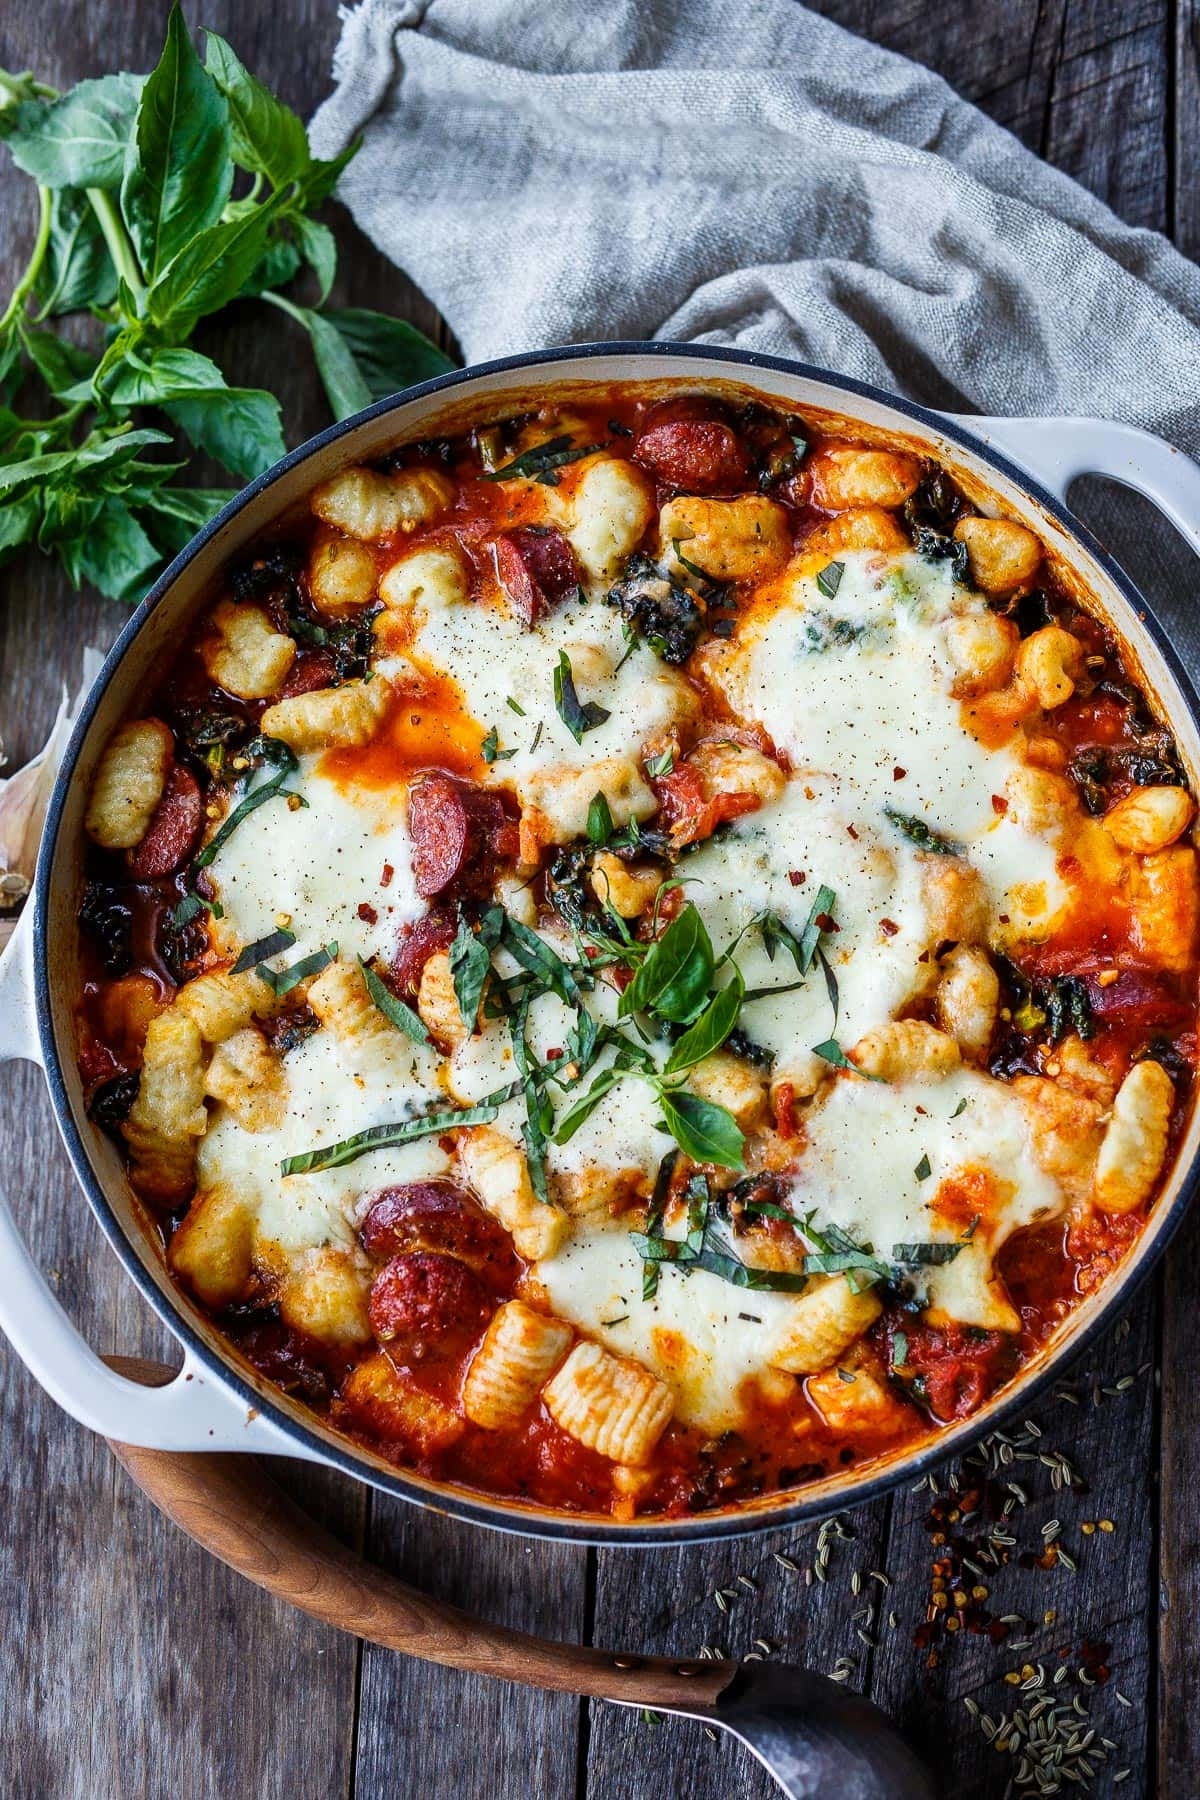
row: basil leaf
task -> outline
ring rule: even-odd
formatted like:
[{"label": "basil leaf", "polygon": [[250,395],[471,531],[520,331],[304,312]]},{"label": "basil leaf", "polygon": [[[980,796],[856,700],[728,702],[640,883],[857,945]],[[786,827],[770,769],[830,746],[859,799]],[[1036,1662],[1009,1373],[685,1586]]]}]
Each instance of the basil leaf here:
[{"label": "basil leaf", "polygon": [[280,1163],[281,1174],[286,1176],[345,1166],[376,1149],[388,1148],[454,1129],[491,1122],[499,1115],[498,1103],[485,1101],[471,1108],[451,1109],[425,1114],[401,1123],[373,1127],[340,1142],[287,1158]]},{"label": "basil leaf", "polygon": [[20,103],[6,122],[2,132],[18,168],[42,185],[54,189],[118,189],[124,171],[127,145],[131,138],[144,78],[123,72],[81,82],[52,104],[32,100]]},{"label": "basil leaf", "polygon": [[319,973],[336,959],[338,952],[338,943],[331,942],[306,958],[302,959],[287,969],[276,973],[260,963],[257,973],[278,998],[282,998],[302,982]]},{"label": "basil leaf", "polygon": [[592,1083],[587,1092],[559,1117],[553,1136],[553,1143],[561,1146],[568,1142],[610,1091],[622,1077],[622,1072],[614,1067],[600,1072]]},{"label": "basil leaf", "polygon": [[555,486],[559,484],[559,477],[555,472],[560,466],[589,456],[604,448],[604,444],[593,444],[574,448],[570,435],[560,435],[528,450],[501,467],[484,473],[482,478],[489,481],[497,481],[520,478],[532,479],[544,485]]},{"label": "basil leaf", "polygon": [[20,332],[23,346],[52,394],[61,398],[76,383],[89,381],[97,360],[92,354],[53,332],[25,328]]},{"label": "basil leaf", "polygon": [[293,945],[297,935],[289,929],[281,928],[245,947],[233,966],[232,973],[236,975],[247,971]]},{"label": "basil leaf", "polygon": [[335,237],[328,227],[315,220],[299,215],[292,222],[304,260],[312,270],[318,285],[318,306],[324,305],[336,276],[338,257]]},{"label": "basil leaf", "polygon": [[392,993],[379,976],[360,956],[358,960],[369,996],[375,1006],[390,1023],[416,1043],[427,1046],[431,1041],[428,1031],[418,1013]]},{"label": "basil leaf", "polygon": [[923,1154],[914,1170],[914,1176],[919,1181],[928,1180],[931,1174],[931,1165],[928,1154]]},{"label": "basil leaf", "polygon": [[606,843],[613,833],[614,825],[608,801],[603,792],[596,792],[589,805],[586,829],[587,836],[590,842],[598,846]]},{"label": "basil leaf", "polygon": [[684,1152],[694,1161],[739,1170],[744,1168],[744,1135],[727,1109],[684,1090],[664,1091],[659,1096],[667,1129]]},{"label": "basil leaf", "polygon": [[224,915],[223,908],[219,902],[210,900],[194,892],[189,892],[183,898],[170,912],[171,920],[178,926],[183,926],[190,922],[203,911],[208,910],[215,919],[221,919]]},{"label": "basil leaf", "polygon": [[903,1331],[895,1331],[893,1338],[892,1347],[891,1366],[895,1369],[901,1368],[906,1364],[908,1356],[908,1337]]},{"label": "basil leaf", "polygon": [[276,768],[274,774],[244,795],[213,836],[194,858],[194,866],[202,869],[214,860],[220,849],[245,818],[261,805],[275,796],[284,794],[284,782],[299,766],[294,753],[280,739],[260,738],[247,748],[263,756],[264,761]]},{"label": "basil leaf", "polygon": [[692,1067],[721,1047],[734,1027],[744,999],[744,979],[735,968],[732,981],[716,994],[696,1020],[675,1043],[664,1070],[664,1076],[671,1076]]},{"label": "basil leaf", "polygon": [[124,501],[114,497],[103,500],[78,537],[59,542],[59,553],[66,571],[76,589],[87,581],[112,600],[140,600],[152,574],[160,568],[163,557]]},{"label": "basil leaf", "polygon": [[226,101],[196,55],[178,4],[169,13],[164,48],[158,65],[147,78],[141,92],[133,136],[128,144],[120,195],[121,211],[148,282],[155,281],[190,240],[219,221],[232,187],[229,114]]},{"label": "basil leaf", "polygon": [[961,856],[966,854],[966,846],[961,842],[939,832],[917,816],[904,814],[889,806],[884,806],[884,813],[891,824],[919,848],[930,853]]},{"label": "basil leaf", "polygon": [[157,540],[163,542],[168,553],[175,554],[234,496],[234,491],[225,489],[190,489],[166,485],[149,493],[141,503],[152,512],[153,518],[147,521]]},{"label": "basil leaf", "polygon": [[844,571],[844,563],[834,560],[816,575],[816,583],[820,592],[827,598],[833,598],[838,591]]},{"label": "basil leaf", "polygon": [[164,410],[194,444],[239,477],[250,480],[283,458],[286,453],[279,401],[265,390],[221,388],[192,394],[165,403]]},{"label": "basil leaf", "polygon": [[231,133],[231,155],[238,166],[252,173],[262,173],[275,189],[303,175],[312,161],[302,120],[249,72],[224,37],[206,28],[205,66],[228,104]]},{"label": "basil leaf", "polygon": [[323,316],[334,325],[354,358],[372,400],[378,400],[453,369],[455,362],[411,324],[367,309],[335,309]]},{"label": "basil leaf", "polygon": [[654,1012],[664,1019],[681,1024],[690,1024],[702,1007],[712,983],[715,961],[711,939],[697,908],[689,903],[650,947],[633,980],[622,994],[618,1012],[624,1017],[638,1011]]},{"label": "basil leaf", "polygon": [[674,753],[670,748],[658,755],[647,759],[644,765],[647,777],[651,780],[661,779],[672,772],[674,768]]},{"label": "basil leaf", "polygon": [[450,966],[459,1010],[468,1027],[472,1027],[477,1017],[484,986],[491,969],[491,944],[481,935],[477,935],[465,917],[460,917],[458,931],[449,951]]},{"label": "basil leaf", "polygon": [[189,335],[200,317],[219,309],[237,296],[260,264],[277,217],[289,203],[286,193],[279,193],[250,211],[195,232],[173,261],[149,289],[144,307],[151,322],[178,339]]},{"label": "basil leaf", "polygon": [[111,380],[104,383],[105,396],[113,404],[124,406],[155,404],[207,390],[225,390],[224,376],[216,364],[208,357],[186,348],[155,349],[144,361],[122,363]]},{"label": "basil leaf", "polygon": [[503,944],[529,973],[568,1005],[581,1003],[580,987],[569,967],[547,943],[532,930],[511,917],[503,916]]},{"label": "basil leaf", "polygon": [[[270,236],[256,263],[239,288],[236,298],[250,298],[261,297],[268,291],[286,286],[298,273],[303,260],[299,249],[288,237]],[[288,219],[292,228],[298,232],[302,221],[293,215]]]},{"label": "basil leaf", "polygon": [[576,692],[570,660],[566,651],[561,650],[553,678],[553,687],[555,706],[559,716],[577,742],[581,743],[586,732],[602,724],[610,717],[610,713],[596,702],[581,703]]},{"label": "basil leaf", "polygon": [[53,188],[50,201],[50,234],[46,260],[38,274],[36,289],[42,319],[88,309],[98,309],[110,305],[116,296],[117,279],[98,219],[86,193],[75,187]]},{"label": "basil leaf", "polygon": [[317,367],[331,408],[337,420],[341,420],[365,409],[372,403],[372,394],[350,347],[335,325],[325,316],[310,309],[297,307],[288,309],[300,317],[310,335]]}]

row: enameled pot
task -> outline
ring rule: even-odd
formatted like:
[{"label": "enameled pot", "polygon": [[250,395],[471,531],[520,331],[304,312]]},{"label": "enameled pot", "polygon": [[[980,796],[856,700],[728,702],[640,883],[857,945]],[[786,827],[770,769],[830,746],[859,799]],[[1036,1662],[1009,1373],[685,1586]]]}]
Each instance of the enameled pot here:
[{"label": "enameled pot", "polygon": [[0,1197],[0,1326],[43,1387],[77,1420],[113,1439],[161,1451],[223,1450],[283,1454],[333,1466],[388,1492],[472,1522],[549,1538],[642,1545],[722,1537],[780,1526],[856,1504],[956,1453],[1029,1402],[1106,1319],[1122,1311],[1177,1227],[1198,1179],[1200,1116],[1193,1116],[1168,1181],[1133,1252],[1100,1289],[1080,1302],[1056,1339],[994,1401],[925,1444],[764,1502],[693,1519],[623,1523],[558,1514],[509,1499],[486,1497],[404,1471],[337,1436],[240,1361],[171,1279],[139,1212],[115,1146],[87,1120],[75,1057],[73,1010],[77,991],[76,912],[83,844],[82,815],[100,749],[215,586],[221,571],[267,527],[343,464],[375,458],[401,441],[441,433],[506,400],[619,382],[748,388],[784,404],[887,433],[948,466],[970,492],[1035,528],[1057,561],[1059,571],[1117,631],[1174,732],[1193,783],[1200,787],[1200,709],[1193,688],[1146,601],[1064,506],[1070,480],[1092,471],[1133,486],[1151,498],[1200,552],[1200,468],[1148,432],[1093,419],[995,420],[943,416],[850,380],[777,359],[701,346],[614,344],[512,358],[442,377],[377,405],[316,437],[242,491],[171,565],[124,628],[81,710],[52,796],[31,901],[0,967],[0,1059],[27,1058],[44,1068],[58,1124],[81,1187],[131,1279],[181,1343],[184,1366],[168,1385],[147,1389],[104,1364],[82,1341],[25,1247]]}]

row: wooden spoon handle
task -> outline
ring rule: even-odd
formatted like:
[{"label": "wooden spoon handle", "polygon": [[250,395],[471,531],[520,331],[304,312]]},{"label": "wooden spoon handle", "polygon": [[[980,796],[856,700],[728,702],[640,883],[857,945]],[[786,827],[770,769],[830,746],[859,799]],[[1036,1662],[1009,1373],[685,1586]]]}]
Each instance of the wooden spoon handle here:
[{"label": "wooden spoon handle", "polygon": [[[113,1452],[142,1491],[191,1538],[249,1580],[323,1622],[389,1648],[438,1663],[532,1685],[650,1707],[695,1710],[712,1704],[736,1671],[735,1663],[627,1655],[544,1639],[481,1620],[416,1590],[347,1549],[285,1495],[256,1457],[240,1454],[181,1454],[134,1447],[110,1440]],[[109,1358],[122,1374],[154,1386],[171,1373],[158,1365],[125,1358]]]}]

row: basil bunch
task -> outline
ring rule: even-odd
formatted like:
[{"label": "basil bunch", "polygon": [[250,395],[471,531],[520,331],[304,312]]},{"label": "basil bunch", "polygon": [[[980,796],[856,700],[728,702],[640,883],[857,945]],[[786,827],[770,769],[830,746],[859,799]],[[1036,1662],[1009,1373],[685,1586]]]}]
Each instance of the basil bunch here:
[{"label": "basil bunch", "polygon": [[[286,453],[278,400],[265,390],[231,387],[214,361],[189,346],[199,322],[237,300],[267,301],[307,332],[331,407],[338,418],[453,365],[408,324],[360,309],[324,311],[338,263],[333,235],[315,216],[358,146],[327,162],[311,156],[302,120],[250,74],[224,39],[209,31],[202,64],[175,5],[159,64],[147,78],[123,73],[82,82],[61,96],[26,74],[0,73],[0,131],[18,167],[38,184],[39,225],[29,262],[0,317],[0,560],[27,544],[57,555],[75,587],[87,580],[113,599],[135,599],[161,567],[231,497],[227,491],[178,484],[185,463],[160,459],[161,448],[185,440],[244,481],[260,473]],[[80,313],[100,322],[86,350],[51,323]],[[299,305],[282,292],[306,265],[316,280],[317,307]],[[18,395],[34,385],[43,392],[35,417],[17,412]],[[155,408],[168,430],[142,423],[144,408]]]}]

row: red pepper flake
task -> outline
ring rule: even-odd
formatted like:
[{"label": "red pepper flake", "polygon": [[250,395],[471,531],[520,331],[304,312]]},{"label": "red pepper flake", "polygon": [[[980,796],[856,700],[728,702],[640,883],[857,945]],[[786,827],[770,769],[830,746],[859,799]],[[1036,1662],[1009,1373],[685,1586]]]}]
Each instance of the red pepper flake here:
[{"label": "red pepper flake", "polygon": [[998,915],[998,922],[1007,925],[1010,921],[1010,917],[1007,913]]},{"label": "red pepper flake", "polygon": [[907,774],[907,770],[903,766],[896,765],[893,769],[893,781],[899,781],[905,778]]},{"label": "red pepper flake", "polygon": [[806,882],[807,878],[806,872],[802,870],[793,870],[788,873],[788,881],[794,887],[800,887]]},{"label": "red pepper flake", "polygon": [[555,1047],[547,1050],[546,1057],[548,1061],[555,1061],[562,1058],[564,1051],[562,1047]]},{"label": "red pepper flake", "polygon": [[838,932],[841,928],[827,912],[822,912],[815,915],[815,922],[821,932]]},{"label": "red pepper flake", "polygon": [[367,923],[373,925],[377,923],[378,915],[376,909],[364,901],[357,906],[357,917]]},{"label": "red pepper flake", "polygon": [[993,810],[998,816],[1002,816],[1007,813],[1009,805],[1008,801],[1005,797],[994,794],[991,797],[991,805]]},{"label": "red pepper flake", "polygon": [[394,877],[394,867],[389,863],[384,863],[380,880],[380,886],[385,888],[390,885]]},{"label": "red pepper flake", "polygon": [[883,934],[890,938],[898,934],[900,928],[898,924],[889,918],[884,918],[880,920],[880,929]]},{"label": "red pepper flake", "polygon": [[853,825],[848,825],[847,828],[848,834],[856,841],[859,839],[859,834]]}]

